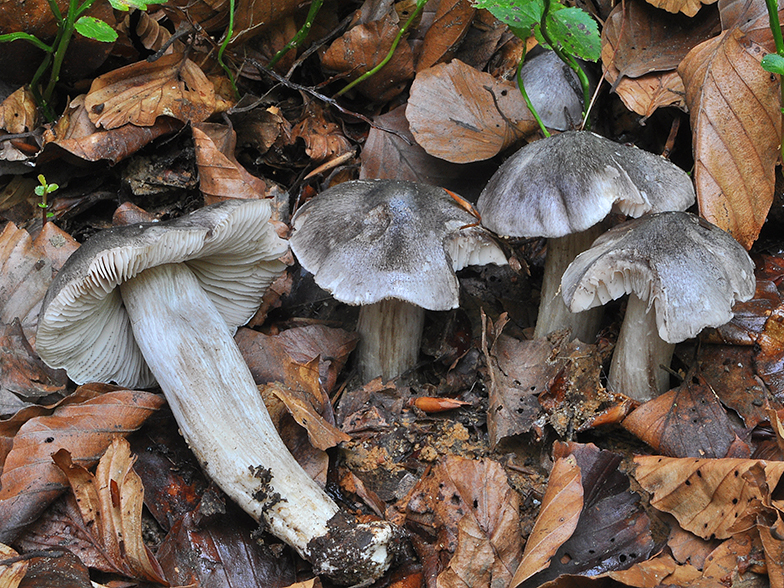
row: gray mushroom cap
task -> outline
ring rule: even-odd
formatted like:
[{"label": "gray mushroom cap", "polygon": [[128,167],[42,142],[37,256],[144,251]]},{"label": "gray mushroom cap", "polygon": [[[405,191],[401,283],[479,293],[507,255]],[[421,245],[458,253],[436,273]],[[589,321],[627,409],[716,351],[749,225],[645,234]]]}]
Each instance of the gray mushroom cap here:
[{"label": "gray mushroom cap", "polygon": [[477,204],[484,225],[499,235],[517,237],[559,237],[586,230],[601,221],[613,210],[635,218],[649,212],[686,209],[695,202],[695,193],[691,180],[685,172],[664,158],[634,147],[621,145],[591,132],[567,132],[528,144],[507,160],[494,175],[481,194]]},{"label": "gray mushroom cap", "polygon": [[145,387],[153,385],[155,381],[135,341],[128,316],[123,305],[118,285],[149,268],[164,264],[185,263],[197,278],[201,286],[232,331],[249,320],[257,310],[267,286],[286,268],[278,259],[287,251],[287,243],[278,237],[269,223],[270,203],[265,200],[232,200],[200,209],[189,215],[165,222],[136,224],[104,230],[90,239],[71,256],[50,286],[42,306],[37,333],[37,352],[50,367],[65,368],[76,384],[91,381],[113,382],[128,387]]},{"label": "gray mushroom cap", "polygon": [[648,303],[648,309],[655,307],[658,334],[666,342],[675,343],[694,337],[704,328],[721,326],[733,318],[732,307],[735,302],[749,300],[755,292],[754,264],[745,249],[727,233],[695,215],[682,212],[668,212],[649,215],[620,224],[599,237],[590,248],[575,259],[563,275],[562,284],[563,299],[574,313],[600,305],[630,292]]},{"label": "gray mushroom cap", "polygon": [[459,285],[455,272],[469,265],[506,264],[505,256],[488,231],[476,224],[477,218],[461,207],[444,189],[411,182],[388,180],[359,180],[342,183],[325,191],[303,206],[292,219],[294,230],[290,240],[292,249],[303,267],[314,275],[316,283],[340,301],[354,305],[367,305],[386,299],[398,299],[432,310],[446,310],[457,307],[459,302]]}]

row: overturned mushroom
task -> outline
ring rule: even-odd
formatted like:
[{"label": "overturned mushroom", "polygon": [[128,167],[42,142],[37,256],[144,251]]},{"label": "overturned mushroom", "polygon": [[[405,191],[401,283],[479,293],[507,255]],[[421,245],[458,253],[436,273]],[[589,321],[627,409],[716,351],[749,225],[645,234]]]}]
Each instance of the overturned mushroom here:
[{"label": "overturned mushroom", "polygon": [[170,222],[137,224],[105,230],[86,242],[66,263],[47,293],[40,316],[37,337],[37,351],[50,367],[64,367],[75,382],[101,381],[142,388],[159,382],[181,431],[208,475],[241,507],[314,564],[315,573],[325,573],[341,583],[356,584],[378,578],[390,564],[395,550],[396,528],[386,522],[354,524],[294,460],[276,432],[248,368],[232,338],[233,331],[255,313],[265,289],[285,268],[278,259],[288,248],[269,225],[270,205],[266,200],[232,201],[209,207]]},{"label": "overturned mushroom", "polygon": [[444,189],[411,182],[388,180],[361,180],[343,183],[324,192],[303,206],[293,218],[294,232],[290,240],[293,251],[304,268],[314,274],[315,282],[343,303],[361,305],[358,328],[360,335],[360,372],[366,381],[378,376],[388,379],[394,378],[414,366],[418,357],[425,310],[451,310],[459,305],[459,284],[455,272],[469,265],[505,264],[506,260],[501,250],[487,231],[477,225],[478,219],[464,208]]},{"label": "overturned mushroom", "polygon": [[735,301],[746,301],[753,296],[755,289],[754,266],[746,250],[728,234],[701,218],[682,212],[670,212],[644,216],[618,225],[597,239],[592,247],[577,257],[562,276],[563,301],[575,312],[601,305],[628,293],[629,301],[609,373],[609,388],[640,401],[646,401],[668,390],[669,375],[667,371],[676,343],[696,336],[703,328],[721,326],[733,318],[732,307]]},{"label": "overturned mushroom", "polygon": [[505,162],[494,175],[482,193],[477,204],[484,225],[498,235],[506,237],[548,237],[548,249],[535,336],[541,337],[560,329],[571,328],[572,336],[585,341],[593,341],[600,317],[596,314],[573,315],[565,306],[558,292],[563,272],[576,255],[587,248],[601,232],[599,224],[612,210],[635,218],[645,213],[687,209],[695,201],[695,195],[691,180],[685,172],[663,158],[639,149],[621,145],[589,132],[566,132],[527,145]]}]

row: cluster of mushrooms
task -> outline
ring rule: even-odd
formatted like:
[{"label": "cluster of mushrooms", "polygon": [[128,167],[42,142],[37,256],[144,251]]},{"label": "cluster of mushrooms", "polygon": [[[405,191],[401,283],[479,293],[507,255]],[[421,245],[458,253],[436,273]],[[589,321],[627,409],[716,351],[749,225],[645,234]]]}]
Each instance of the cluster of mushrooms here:
[{"label": "cluster of mushrooms", "polygon": [[[288,244],[272,229],[268,200],[230,200],[167,222],[134,224],[105,230],[86,242],[61,269],[44,300],[37,333],[37,353],[52,367],[65,368],[73,382],[102,381],[133,388],[160,385],[182,433],[207,474],[247,512],[313,564],[314,571],[346,585],[370,584],[387,570],[399,549],[403,531],[386,521],[359,523],[340,509],[294,460],[275,430],[251,374],[234,341],[233,332],[253,316],[267,287],[286,269],[280,259],[290,245],[302,266],[339,301],[359,306],[359,368],[362,380],[395,378],[417,364],[425,310],[448,310],[459,306],[459,285],[455,272],[469,265],[504,264],[507,259],[492,235],[550,238],[536,336],[567,328],[582,340],[592,340],[599,325],[595,308],[626,293],[631,294],[609,381],[614,390],[644,401],[663,391],[673,344],[729,320],[733,301],[749,299],[754,291],[753,265],[745,250],[721,230],[683,211],[695,202],[689,176],[661,157],[584,132],[567,132],[525,146],[499,169],[477,201],[482,222],[451,193],[441,188],[393,180],[355,180],[331,188],[302,206],[293,219],[293,233]],[[602,220],[613,210],[637,218],[617,226],[600,236]]]}]

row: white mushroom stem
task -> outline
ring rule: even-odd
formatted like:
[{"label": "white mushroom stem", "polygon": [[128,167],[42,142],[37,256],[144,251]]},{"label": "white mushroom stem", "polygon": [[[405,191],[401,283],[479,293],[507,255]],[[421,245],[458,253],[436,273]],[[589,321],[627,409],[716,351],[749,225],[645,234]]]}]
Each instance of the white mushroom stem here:
[{"label": "white mushroom stem", "polygon": [[395,299],[386,299],[376,303],[362,306],[360,310],[357,329],[361,337],[359,348],[359,363],[361,377],[365,383],[379,376],[385,381],[391,380],[415,366],[418,359],[424,322],[425,310],[417,305]]},{"label": "white mushroom stem", "polygon": [[572,313],[565,304],[561,292],[561,280],[564,272],[577,255],[588,249],[601,233],[601,227],[597,225],[584,231],[556,238],[550,238],[547,242],[547,252],[537,321],[534,334],[536,338],[544,337],[556,331],[569,328],[573,337],[584,342],[593,343],[601,321],[603,309],[599,306],[579,313]]},{"label": "white mushroom stem", "polygon": [[186,265],[178,264],[149,268],[121,285],[122,295],[138,345],[164,393],[183,435],[205,470],[221,489],[257,520],[264,520],[272,532],[313,563],[316,573],[326,573],[342,583],[358,583],[379,577],[391,562],[393,550],[389,544],[395,537],[396,529],[386,522],[356,525],[347,538],[335,529],[339,508],[298,464],[278,436],[250,372],[225,323]]},{"label": "white mushroom stem", "polygon": [[660,337],[657,326],[655,308],[647,309],[648,303],[642,300],[634,294],[630,294],[625,315],[613,357],[608,378],[610,391],[621,393],[641,402],[646,402],[665,392],[669,389],[670,374],[660,366],[669,367],[676,344],[666,342]]}]

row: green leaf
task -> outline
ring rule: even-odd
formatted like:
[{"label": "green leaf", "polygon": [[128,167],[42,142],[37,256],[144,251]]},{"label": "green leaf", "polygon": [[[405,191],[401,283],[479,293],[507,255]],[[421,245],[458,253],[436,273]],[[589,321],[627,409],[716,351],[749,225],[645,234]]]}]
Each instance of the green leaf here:
[{"label": "green leaf", "polygon": [[761,61],[761,66],[768,72],[784,75],[784,57],[774,53],[772,53],[764,56]]},{"label": "green leaf", "polygon": [[77,32],[86,37],[102,42],[112,42],[116,40],[118,36],[116,32],[108,23],[93,17],[83,16],[74,23],[74,27]]},{"label": "green leaf", "polygon": [[532,29],[541,19],[543,13],[544,5],[542,0],[475,0],[474,5],[478,8],[487,10],[500,21],[508,26],[517,37],[525,39],[530,35]]},{"label": "green leaf", "polygon": [[110,3],[115,10],[127,11],[132,8],[143,10],[147,10],[148,5],[163,4],[168,0],[110,0]]},{"label": "green leaf", "polygon": [[547,30],[552,40],[559,43],[566,52],[588,61],[597,61],[601,54],[601,42],[596,21],[587,13],[579,8],[562,8],[555,3],[548,14],[547,25]]},{"label": "green leaf", "polygon": [[46,195],[46,186],[38,185],[40,186],[36,186],[34,190],[36,195],[40,197],[44,196],[45,193]]}]

